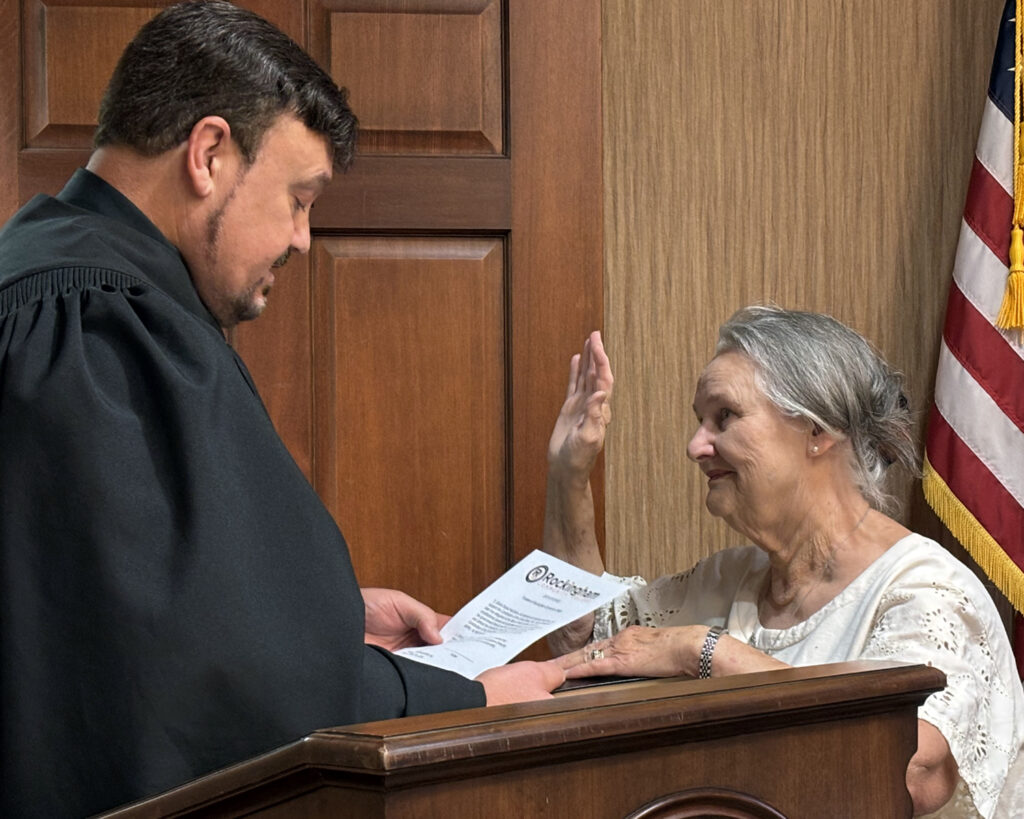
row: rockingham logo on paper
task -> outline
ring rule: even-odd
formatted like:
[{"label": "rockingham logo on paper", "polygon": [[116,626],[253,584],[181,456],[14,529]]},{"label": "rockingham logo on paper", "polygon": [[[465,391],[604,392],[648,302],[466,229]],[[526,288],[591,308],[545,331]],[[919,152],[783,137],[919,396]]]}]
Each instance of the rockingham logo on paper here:
[{"label": "rockingham logo on paper", "polygon": [[442,644],[400,648],[396,653],[414,660],[450,670],[472,679],[488,669],[505,664],[537,640],[574,621],[620,594],[626,587],[616,580],[591,574],[544,552],[534,550],[478,594],[441,627]]},{"label": "rockingham logo on paper", "polygon": [[599,597],[600,593],[579,585],[569,580],[561,579],[548,569],[547,565],[542,564],[533,568],[526,574],[525,578],[528,583],[541,582],[545,585],[577,598],[592,599]]}]

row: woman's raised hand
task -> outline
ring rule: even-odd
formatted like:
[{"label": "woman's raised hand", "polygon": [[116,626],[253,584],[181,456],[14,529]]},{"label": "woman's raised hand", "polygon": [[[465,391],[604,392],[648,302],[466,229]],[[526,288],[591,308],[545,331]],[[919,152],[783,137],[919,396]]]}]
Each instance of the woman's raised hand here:
[{"label": "woman's raised hand", "polygon": [[566,398],[550,438],[548,454],[549,470],[559,477],[587,481],[604,443],[606,429],[611,420],[610,400],[614,381],[609,359],[605,352],[599,331],[593,331],[585,342],[582,353],[574,355],[571,360]]}]

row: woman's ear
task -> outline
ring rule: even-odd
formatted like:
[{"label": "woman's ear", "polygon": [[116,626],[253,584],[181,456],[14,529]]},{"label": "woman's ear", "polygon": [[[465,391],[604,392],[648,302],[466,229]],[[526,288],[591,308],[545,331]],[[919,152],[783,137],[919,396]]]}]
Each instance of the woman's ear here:
[{"label": "woman's ear", "polygon": [[224,178],[226,172],[233,180],[236,172],[231,168],[238,158],[238,148],[231,136],[230,125],[221,116],[205,116],[193,126],[188,138],[186,148],[186,173],[193,192],[202,199],[213,193]]},{"label": "woman's ear", "polygon": [[825,433],[823,429],[814,422],[807,440],[807,452],[810,457],[816,457],[823,454],[832,448],[837,442],[835,438]]}]

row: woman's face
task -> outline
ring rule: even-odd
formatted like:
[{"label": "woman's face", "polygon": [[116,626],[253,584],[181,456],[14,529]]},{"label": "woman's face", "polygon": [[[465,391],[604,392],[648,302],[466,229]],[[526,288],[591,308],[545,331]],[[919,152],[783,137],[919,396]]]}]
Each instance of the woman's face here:
[{"label": "woman's face", "polygon": [[687,448],[688,456],[698,464],[708,480],[707,507],[712,514],[722,518],[733,528],[758,542],[758,534],[771,532],[780,535],[779,528],[799,525],[800,500],[812,494],[807,467],[812,429],[807,422],[786,417],[769,401],[756,384],[754,365],[745,355],[730,352],[716,356],[706,367],[697,384],[694,401],[694,409],[699,425]]}]

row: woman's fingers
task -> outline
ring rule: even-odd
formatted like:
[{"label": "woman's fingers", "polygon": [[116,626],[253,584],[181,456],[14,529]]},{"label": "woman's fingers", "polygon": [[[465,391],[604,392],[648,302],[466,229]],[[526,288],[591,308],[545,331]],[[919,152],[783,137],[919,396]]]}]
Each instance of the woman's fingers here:
[{"label": "woman's fingers", "polygon": [[697,628],[702,640],[706,627],[689,626],[656,628],[633,625],[616,634],[609,640],[598,641],[566,656],[567,676],[572,678],[605,675],[628,676],[634,675],[660,677],[691,673],[685,661],[685,653],[679,650],[693,641],[687,639],[687,635],[693,636],[693,629]]},{"label": "woman's fingers", "polygon": [[577,390],[577,385],[580,361],[580,354],[577,353],[572,356],[570,362],[570,370],[566,394],[566,401],[573,397]]},{"label": "woman's fingers", "polygon": [[617,675],[620,662],[611,641],[599,641],[585,646],[577,651],[571,652],[556,659],[557,663],[566,670],[567,679],[595,676]]}]

